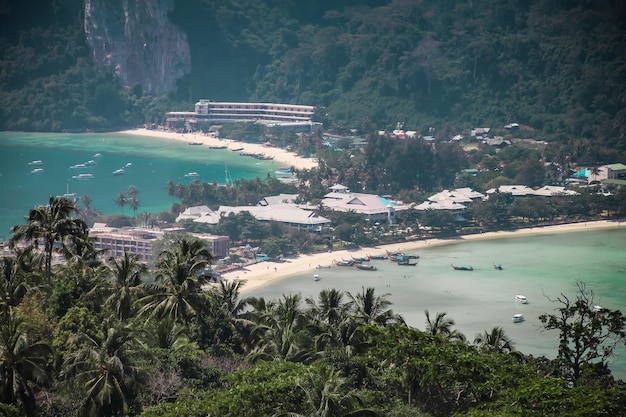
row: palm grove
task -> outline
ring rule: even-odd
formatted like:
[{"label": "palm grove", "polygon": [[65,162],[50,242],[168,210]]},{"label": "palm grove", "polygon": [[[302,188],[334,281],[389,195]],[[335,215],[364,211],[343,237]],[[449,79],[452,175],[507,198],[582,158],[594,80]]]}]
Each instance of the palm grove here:
[{"label": "palm grove", "polygon": [[575,300],[562,295],[555,300],[555,313],[540,317],[546,329],[557,329],[561,341],[556,360],[522,354],[500,328],[486,330],[471,341],[454,329],[454,321],[444,313],[425,313],[425,332],[408,326],[392,310],[386,294],[378,294],[370,287],[353,294],[330,289],[322,290],[317,298],[304,299],[295,293],[273,300],[240,297],[240,283],[221,281],[209,285],[212,257],[202,242],[184,237],[172,241],[160,254],[152,271],[129,253],[116,260],[95,252],[83,221],[73,219],[74,204],[65,198],[51,198],[48,205],[32,208],[24,224],[12,228],[13,255],[1,257],[0,362],[0,409],[4,415],[54,416],[87,415],[118,416],[220,415],[388,416],[491,415],[590,415],[621,414],[626,408],[626,386],[612,378],[606,366],[616,345],[624,341],[625,318],[620,311],[593,311],[593,293],[581,283]]}]

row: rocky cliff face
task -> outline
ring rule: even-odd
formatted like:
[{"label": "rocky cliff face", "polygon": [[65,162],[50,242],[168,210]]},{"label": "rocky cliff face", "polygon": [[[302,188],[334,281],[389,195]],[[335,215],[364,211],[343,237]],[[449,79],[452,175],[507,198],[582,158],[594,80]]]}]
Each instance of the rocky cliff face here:
[{"label": "rocky cliff face", "polygon": [[130,86],[140,82],[145,91],[153,95],[162,95],[176,90],[176,80],[189,73],[191,69],[190,53],[186,35],[168,20],[167,14],[174,6],[174,0],[85,0],[85,30],[87,41],[91,48],[96,66],[112,68],[124,86]]}]

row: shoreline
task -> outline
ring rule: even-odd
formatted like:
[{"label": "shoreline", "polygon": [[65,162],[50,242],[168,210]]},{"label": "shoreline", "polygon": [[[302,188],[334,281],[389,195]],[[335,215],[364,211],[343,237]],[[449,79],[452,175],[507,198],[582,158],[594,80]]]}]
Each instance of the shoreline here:
[{"label": "shoreline", "polygon": [[266,286],[306,272],[315,274],[321,270],[316,268],[318,264],[324,266],[331,265],[333,260],[349,259],[351,257],[380,254],[386,251],[415,251],[425,247],[439,246],[473,241],[526,236],[525,237],[545,234],[575,232],[594,230],[612,229],[624,227],[620,221],[601,220],[596,221],[536,227],[506,231],[491,232],[446,238],[425,239],[353,249],[344,249],[313,254],[305,254],[292,258],[287,258],[283,263],[267,262],[261,262],[236,270],[225,273],[221,276],[227,280],[239,281],[243,284],[240,289],[241,295],[250,296],[256,290]]},{"label": "shoreline", "polygon": [[294,167],[300,170],[309,170],[318,167],[317,160],[310,158],[304,158],[292,152],[287,151],[281,148],[264,146],[263,144],[255,144],[237,141],[230,139],[223,139],[210,135],[205,135],[201,133],[180,133],[141,128],[114,132],[120,134],[165,139],[188,143],[200,143],[204,146],[214,147],[221,146],[226,146],[225,149],[244,153],[263,154],[268,157],[271,157],[274,161],[284,165],[289,168]]}]

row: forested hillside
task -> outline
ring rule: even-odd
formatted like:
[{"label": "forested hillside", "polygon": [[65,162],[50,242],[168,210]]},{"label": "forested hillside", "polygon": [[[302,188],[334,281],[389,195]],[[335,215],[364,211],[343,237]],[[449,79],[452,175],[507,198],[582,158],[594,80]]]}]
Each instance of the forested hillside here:
[{"label": "forested hillside", "polygon": [[[614,0],[556,2],[549,0],[518,1],[392,0],[269,0],[261,2],[242,0],[177,0],[170,19],[187,33],[192,57],[192,73],[179,81],[178,93],[167,106],[190,109],[196,99],[267,101],[312,104],[318,106],[320,119],[329,127],[391,127],[401,120],[407,128],[424,132],[430,125],[447,132],[475,126],[501,126],[510,121],[536,128],[544,138],[565,141],[573,137],[599,139],[607,146],[623,149],[626,120],[626,64],[623,58],[626,45],[626,5]],[[2,27],[0,84],[3,112],[0,116],[0,128],[47,130],[132,124],[158,118],[158,112],[145,112],[154,101],[140,98],[142,91],[117,89],[106,74],[93,75],[81,33],[82,1],[68,0],[48,7],[52,19],[37,19],[18,6],[2,18],[3,23],[18,15],[16,22]]]}]

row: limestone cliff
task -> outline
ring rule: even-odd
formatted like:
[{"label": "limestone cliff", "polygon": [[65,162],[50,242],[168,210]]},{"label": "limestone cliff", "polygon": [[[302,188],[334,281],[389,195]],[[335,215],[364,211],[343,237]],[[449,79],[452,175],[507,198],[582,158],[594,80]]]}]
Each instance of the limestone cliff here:
[{"label": "limestone cliff", "polygon": [[167,14],[174,6],[174,0],[85,0],[85,34],[92,51],[96,65],[101,68],[106,67],[113,69],[123,85],[128,86],[140,83],[144,90],[154,95],[162,95],[176,90],[176,80],[189,73],[191,69],[190,53],[186,35],[169,21]]}]

